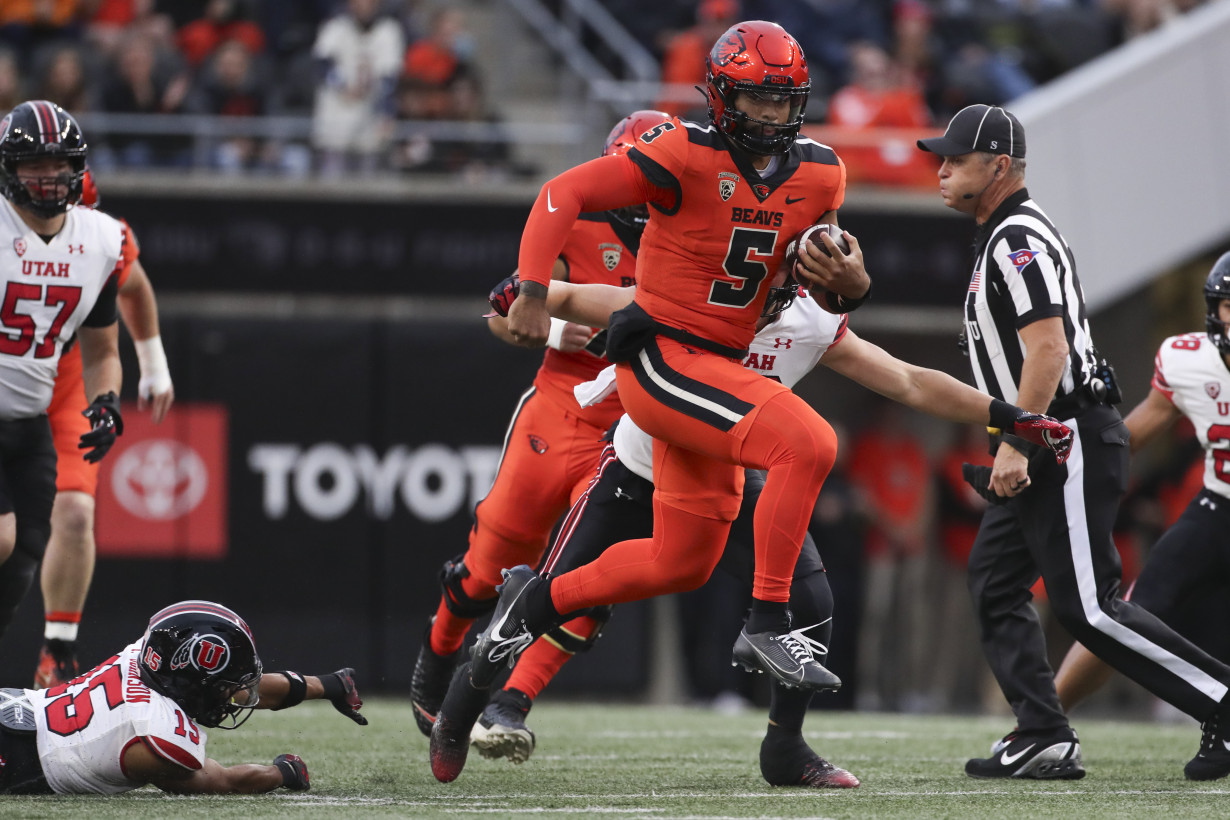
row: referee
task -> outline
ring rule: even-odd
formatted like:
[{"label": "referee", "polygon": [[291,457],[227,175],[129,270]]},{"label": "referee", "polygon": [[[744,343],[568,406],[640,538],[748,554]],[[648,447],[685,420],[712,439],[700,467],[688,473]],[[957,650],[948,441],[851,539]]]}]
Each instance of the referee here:
[{"label": "referee", "polygon": [[1031,458],[1031,446],[1010,437],[995,437],[989,491],[1004,498],[986,511],[970,556],[968,583],[980,629],[984,654],[1017,719],[1017,728],[994,746],[991,757],[968,760],[965,773],[973,777],[1083,778],[1079,742],[1059,703],[1041,629],[1028,589],[1041,574],[1056,617],[1078,642],[1159,697],[1203,722],[1201,748],[1184,770],[1189,779],[1212,780],[1230,774],[1230,712],[1223,705],[1230,683],[1230,668],[1200,650],[1143,609],[1119,599],[1121,565],[1110,534],[1128,477],[1129,435],[1117,410],[1106,399],[1115,392],[1111,373],[1098,364],[1073,256],[1066,242],[1025,188],[1025,134],[1017,118],[1000,107],[972,105],[955,114],[943,136],[917,141],[920,148],[944,158],[939,171],[939,189],[947,207],[972,216],[977,223],[974,267],[965,302],[965,330],[975,382],[982,391],[1029,411],[1053,415],[1077,431],[1069,460],[1061,466],[1052,458]]}]

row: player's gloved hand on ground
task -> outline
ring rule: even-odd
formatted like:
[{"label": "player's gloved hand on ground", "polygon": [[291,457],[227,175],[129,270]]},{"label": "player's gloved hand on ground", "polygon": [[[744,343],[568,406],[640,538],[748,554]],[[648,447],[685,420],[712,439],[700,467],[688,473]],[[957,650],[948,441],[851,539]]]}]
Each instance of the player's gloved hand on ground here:
[{"label": "player's gloved hand on ground", "polygon": [[990,486],[992,467],[988,465],[975,465],[965,462],[962,466],[962,475],[965,481],[983,498],[991,504],[1001,505],[1007,502],[1010,498],[997,494]]},{"label": "player's gloved hand on ground", "polygon": [[514,273],[497,284],[489,293],[488,300],[492,308],[492,313],[485,314],[483,318],[491,318],[495,316],[507,317],[510,307],[519,294],[520,286],[518,273]]},{"label": "player's gloved hand on ground", "polygon": [[361,725],[368,725],[368,719],[357,711],[364,705],[357,691],[353,668],[345,668],[332,673],[318,677],[324,689],[324,698],[328,699],[340,713]]},{"label": "player's gloved hand on ground", "polygon": [[1063,423],[1049,416],[1022,411],[1016,417],[1012,430],[1008,431],[1029,442],[1043,446],[1053,451],[1058,464],[1063,464],[1069,456],[1074,436],[1073,431]]},{"label": "player's gloved hand on ground", "polygon": [[87,462],[96,463],[102,459],[115,442],[116,438],[123,432],[123,422],[121,417],[118,396],[113,391],[97,396],[82,414],[90,421],[91,430],[80,437],[78,448],[89,450],[82,456]]},{"label": "player's gloved hand on ground", "polygon": [[307,791],[310,787],[310,777],[305,763],[299,756],[291,754],[280,754],[273,760],[273,764],[281,771],[283,782],[283,787],[296,791]]}]

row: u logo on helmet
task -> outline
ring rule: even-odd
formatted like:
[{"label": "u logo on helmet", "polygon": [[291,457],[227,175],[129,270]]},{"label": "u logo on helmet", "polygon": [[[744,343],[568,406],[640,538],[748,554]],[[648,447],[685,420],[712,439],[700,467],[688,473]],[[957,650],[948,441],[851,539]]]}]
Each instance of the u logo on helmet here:
[{"label": "u logo on helmet", "polygon": [[229,646],[223,638],[213,633],[204,635],[195,634],[179,646],[171,658],[170,669],[176,671],[190,666],[210,673],[214,673],[226,667],[231,655]]}]

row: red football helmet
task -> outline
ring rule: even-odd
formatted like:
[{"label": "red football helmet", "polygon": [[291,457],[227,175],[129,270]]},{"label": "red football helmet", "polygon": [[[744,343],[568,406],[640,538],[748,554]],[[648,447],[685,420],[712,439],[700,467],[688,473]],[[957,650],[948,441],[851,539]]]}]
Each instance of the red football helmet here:
[{"label": "red football helmet", "polygon": [[655,126],[671,120],[673,116],[661,111],[644,109],[636,111],[619,121],[613,128],[606,139],[601,156],[621,155],[628,152],[634,145],[638,137]]},{"label": "red football helmet", "polygon": [[[626,154],[635,144],[638,137],[658,125],[673,120],[672,116],[662,111],[644,109],[636,111],[619,121],[613,128],[606,139],[602,153],[603,157]],[[643,230],[648,221],[649,213],[647,204],[640,204],[610,211],[618,220],[638,230]]]},{"label": "red football helmet", "polygon": [[[807,64],[799,43],[778,24],[758,20],[739,23],[727,30],[716,42],[706,60],[709,116],[714,126],[747,152],[758,155],[784,154],[792,146],[803,123],[810,86]],[[774,123],[752,118],[738,109],[735,104],[739,92],[785,98],[789,101],[789,114],[786,123]]]}]

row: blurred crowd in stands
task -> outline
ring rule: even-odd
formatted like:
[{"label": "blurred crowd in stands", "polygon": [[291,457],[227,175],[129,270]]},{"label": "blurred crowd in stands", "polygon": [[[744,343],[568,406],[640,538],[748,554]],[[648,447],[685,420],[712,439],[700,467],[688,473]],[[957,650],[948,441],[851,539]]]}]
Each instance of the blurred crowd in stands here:
[{"label": "blurred crowd in stands", "polygon": [[[189,129],[116,126],[114,118],[94,141],[93,164],[132,167],[181,167],[205,162],[222,171],[340,174],[349,171],[398,171],[472,175],[533,173],[514,159],[513,145],[497,131],[501,115],[484,92],[484,60],[466,14],[484,14],[482,3],[460,6],[441,0],[3,0],[0,4],[0,110],[26,98],[49,98],[89,122],[89,114],[198,114],[231,117],[312,116],[311,135],[233,128],[202,150]],[[808,120],[871,136],[841,145],[854,181],[906,184],[932,178],[933,169],[890,130],[930,128],[970,102],[1004,103],[1201,2],[1194,0],[607,0],[602,5],[661,62],[663,82],[677,84],[658,106],[692,118],[704,118],[703,99],[686,87],[703,82],[703,56],[722,30],[739,19],[762,18],[778,21],[800,41],[809,59],[813,87]],[[449,137],[397,127],[407,122],[464,122],[491,127]],[[562,0],[541,0],[558,14]]]}]

